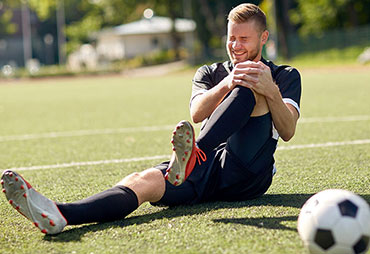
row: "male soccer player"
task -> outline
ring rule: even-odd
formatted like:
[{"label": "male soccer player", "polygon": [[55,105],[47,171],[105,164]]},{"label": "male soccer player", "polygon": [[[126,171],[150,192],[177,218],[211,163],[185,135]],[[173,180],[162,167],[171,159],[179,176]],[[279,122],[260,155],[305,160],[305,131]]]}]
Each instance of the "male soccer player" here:
[{"label": "male soccer player", "polygon": [[218,200],[229,201],[254,199],[265,193],[271,184],[275,170],[273,157],[279,134],[285,142],[293,137],[298,119],[301,90],[300,76],[297,70],[288,66],[277,66],[261,57],[261,51],[268,38],[265,14],[254,4],[242,4],[231,10],[228,17],[227,42],[226,47],[230,61],[200,67],[194,76],[190,108],[191,116],[194,122],[203,122],[199,137],[195,140],[193,128],[189,122],[181,121],[176,127],[173,133],[173,154],[171,160],[139,173],[134,173],[126,177],[112,188],[82,200],[70,203],[56,203],[34,190],[28,182],[15,172],[5,171],[2,176],[3,191],[12,206],[35,224],[44,234],[55,234],[61,232],[66,225],[72,225],[95,222],[101,222],[122,219],[145,202],[170,206],[199,203]]}]

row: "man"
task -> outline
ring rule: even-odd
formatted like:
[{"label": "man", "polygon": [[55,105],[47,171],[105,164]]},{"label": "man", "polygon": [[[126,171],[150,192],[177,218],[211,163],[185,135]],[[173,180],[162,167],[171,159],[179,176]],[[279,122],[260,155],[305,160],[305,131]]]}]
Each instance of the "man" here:
[{"label": "man", "polygon": [[228,16],[227,52],[231,61],[200,67],[193,80],[193,90],[190,105],[191,116],[194,122],[203,122],[199,137],[195,140],[193,128],[189,122],[181,121],[173,132],[173,154],[171,160],[139,173],[134,173],[126,177],[114,187],[83,200],[71,203],[55,203],[34,190],[28,182],[15,172],[5,171],[2,176],[3,191],[12,206],[29,219],[45,234],[54,234],[61,232],[66,225],[72,225],[95,222],[101,222],[122,219],[140,206],[144,201],[169,206],[200,203],[209,201],[220,200],[228,201],[253,199],[265,193],[271,184],[272,178],[275,171],[273,155],[275,151],[279,134],[286,141],[290,140],[294,134],[298,118],[301,89],[300,76],[298,71],[288,66],[277,66],[261,57],[262,48],[268,38],[265,14],[254,4],[242,4],[233,9]]}]

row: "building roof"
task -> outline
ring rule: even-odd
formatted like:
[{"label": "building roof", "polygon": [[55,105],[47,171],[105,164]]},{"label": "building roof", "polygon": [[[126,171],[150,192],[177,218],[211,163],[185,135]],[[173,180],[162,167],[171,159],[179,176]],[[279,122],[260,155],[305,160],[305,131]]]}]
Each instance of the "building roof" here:
[{"label": "building roof", "polygon": [[[99,34],[101,35],[103,34],[126,35],[148,34],[165,33],[169,33],[172,28],[172,23],[171,19],[167,17],[154,16],[149,19],[144,18],[140,20],[133,22],[121,25],[115,27],[102,30]],[[175,19],[175,28],[177,32],[190,32],[194,31],[196,27],[196,23],[192,20],[188,19]]]}]

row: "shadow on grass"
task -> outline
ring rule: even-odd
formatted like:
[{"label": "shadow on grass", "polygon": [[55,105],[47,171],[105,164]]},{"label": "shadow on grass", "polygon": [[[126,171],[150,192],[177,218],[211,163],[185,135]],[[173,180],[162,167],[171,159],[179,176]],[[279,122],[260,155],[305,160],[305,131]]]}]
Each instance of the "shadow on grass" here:
[{"label": "shadow on grass", "polygon": [[[102,223],[83,225],[83,226],[66,230],[59,234],[54,236],[45,235],[44,240],[49,241],[63,242],[78,241],[86,234],[92,232],[101,231],[109,228],[124,227],[132,225],[138,225],[165,218],[169,219],[184,216],[201,214],[218,209],[251,207],[258,206],[279,206],[286,207],[301,208],[303,205],[313,194],[266,194],[261,197],[253,200],[234,202],[212,202],[189,206],[180,206],[168,208],[154,213],[130,217],[125,219],[112,222]],[[232,223],[258,227],[261,228],[296,231],[296,229],[282,224],[285,221],[293,221],[297,220],[297,216],[286,216],[278,217],[239,218],[234,218],[214,219],[213,221],[217,223]],[[370,195],[361,195],[365,200],[370,201]]]}]

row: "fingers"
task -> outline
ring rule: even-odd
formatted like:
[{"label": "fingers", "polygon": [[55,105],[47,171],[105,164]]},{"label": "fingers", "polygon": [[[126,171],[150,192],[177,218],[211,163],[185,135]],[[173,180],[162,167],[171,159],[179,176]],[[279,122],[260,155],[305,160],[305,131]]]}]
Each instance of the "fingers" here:
[{"label": "fingers", "polygon": [[252,88],[258,81],[257,79],[247,75],[241,75],[237,77],[235,75],[234,77],[229,85],[229,89],[233,89],[234,87],[238,85],[243,86],[248,88]]}]

